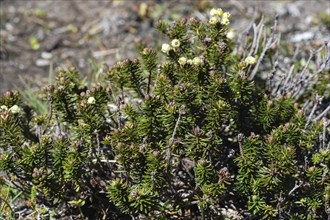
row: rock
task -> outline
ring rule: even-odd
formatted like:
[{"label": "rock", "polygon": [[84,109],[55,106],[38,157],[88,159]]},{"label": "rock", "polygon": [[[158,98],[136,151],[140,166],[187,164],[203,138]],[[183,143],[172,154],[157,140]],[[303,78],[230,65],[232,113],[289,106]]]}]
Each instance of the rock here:
[{"label": "rock", "polygon": [[310,40],[313,38],[314,38],[314,33],[312,32],[306,32],[302,33],[299,33],[293,36],[292,35],[291,42],[299,42],[303,41]]},{"label": "rock", "polygon": [[41,55],[42,58],[48,60],[52,58],[52,53],[46,52],[42,52]]},{"label": "rock", "polygon": [[38,59],[37,61],[36,59],[36,65],[40,67],[47,66],[50,64],[49,60],[42,59]]}]

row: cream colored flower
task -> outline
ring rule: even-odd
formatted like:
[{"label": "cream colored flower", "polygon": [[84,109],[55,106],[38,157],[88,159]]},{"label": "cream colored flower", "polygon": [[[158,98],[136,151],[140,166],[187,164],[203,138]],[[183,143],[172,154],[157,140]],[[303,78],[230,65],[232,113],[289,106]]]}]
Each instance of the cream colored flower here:
[{"label": "cream colored flower", "polygon": [[167,53],[171,50],[171,46],[170,45],[165,43],[164,45],[163,43],[161,50],[163,53]]},{"label": "cream colored flower", "polygon": [[221,8],[215,9],[216,8],[212,8],[210,11],[210,15],[213,16],[222,16],[223,12]]},{"label": "cream colored flower", "polygon": [[192,65],[193,64],[193,60],[189,59],[187,61],[188,64]]},{"label": "cream colored flower", "polygon": [[226,25],[228,25],[230,22],[228,18],[222,18],[221,23],[221,24]]},{"label": "cream colored flower", "polygon": [[4,105],[3,104],[0,108],[1,111],[7,111],[8,109],[8,107]]},{"label": "cream colored flower", "polygon": [[87,101],[88,104],[95,104],[96,102],[95,98],[93,97],[89,97]]},{"label": "cream colored flower", "polygon": [[175,39],[171,41],[171,43],[172,47],[177,48],[180,46],[180,41],[177,39]]},{"label": "cream colored flower", "polygon": [[182,66],[186,64],[187,62],[187,58],[185,57],[180,57],[178,61],[178,63]]},{"label": "cream colored flower", "polygon": [[248,56],[245,60],[245,62],[252,65],[253,64],[255,64],[257,60],[255,60],[257,59],[251,56]]},{"label": "cream colored flower", "polygon": [[9,110],[10,112],[14,114],[18,114],[20,111],[21,110],[20,107],[16,106],[18,105],[13,105]]},{"label": "cream colored flower", "polygon": [[226,12],[222,14],[222,18],[226,18],[229,19],[231,15],[229,12]]},{"label": "cream colored flower", "polygon": [[193,60],[193,64],[197,66],[204,64],[203,63],[202,59],[198,57],[195,57]]},{"label": "cream colored flower", "polygon": [[210,10],[210,15],[212,16],[216,16],[217,14],[217,9],[213,8]]},{"label": "cream colored flower", "polygon": [[215,25],[218,21],[219,20],[215,17],[211,17],[209,21],[210,24]]}]

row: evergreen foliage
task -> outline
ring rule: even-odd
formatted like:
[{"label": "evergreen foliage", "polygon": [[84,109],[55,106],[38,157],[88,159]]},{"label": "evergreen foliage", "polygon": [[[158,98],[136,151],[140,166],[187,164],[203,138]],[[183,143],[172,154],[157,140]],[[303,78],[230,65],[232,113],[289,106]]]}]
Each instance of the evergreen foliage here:
[{"label": "evergreen foliage", "polygon": [[[160,21],[157,28],[169,38],[169,44],[162,45],[163,61],[158,61],[156,49],[146,48],[140,50],[141,59],[122,61],[111,67],[102,80],[95,86],[89,89],[82,84],[77,69],[62,70],[57,73],[56,83],[44,87],[44,98],[48,103],[48,114],[38,115],[21,101],[19,93],[7,91],[0,99],[0,171],[5,172],[8,183],[30,196],[30,207],[37,210],[38,205],[43,204],[50,209],[58,210],[65,207],[83,217],[116,219],[133,217],[141,219],[157,218],[162,219],[217,219],[254,217],[260,219],[324,219],[329,215],[330,177],[329,120],[326,116],[327,106],[320,106],[322,95],[329,102],[328,80],[329,76],[329,59],[324,63],[323,68],[313,75],[314,81],[306,85],[294,79],[306,74],[304,69],[281,81],[267,86],[269,82],[259,75],[251,76],[262,60],[264,51],[270,48],[262,42],[253,54],[233,53],[233,44],[227,36],[229,15],[219,10],[212,11],[212,18],[208,21],[202,21],[195,18],[181,19],[170,25]],[[313,108],[304,105],[306,100],[313,103]],[[317,93],[315,100],[310,100],[309,96]],[[295,90],[299,83],[300,91]]]}]

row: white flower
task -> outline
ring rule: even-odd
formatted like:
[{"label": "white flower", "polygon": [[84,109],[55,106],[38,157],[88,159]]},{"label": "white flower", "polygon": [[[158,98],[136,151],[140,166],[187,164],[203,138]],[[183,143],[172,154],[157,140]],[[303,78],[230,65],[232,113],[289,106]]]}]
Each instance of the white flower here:
[{"label": "white flower", "polygon": [[178,63],[182,66],[186,64],[187,62],[187,58],[185,57],[180,57],[178,61]]},{"label": "white flower", "polygon": [[172,47],[177,48],[180,46],[180,41],[177,39],[175,39],[171,41],[171,43]]},{"label": "white flower", "polygon": [[10,112],[14,114],[18,114],[20,111],[20,107],[16,106],[18,105],[13,105],[9,110]]},{"label": "white flower", "polygon": [[88,104],[95,104],[96,102],[95,98],[93,97],[89,97],[87,101]]},{"label": "white flower", "polygon": [[187,63],[191,65],[192,63],[193,65],[193,60],[189,59],[188,58]]},{"label": "white flower", "polygon": [[230,19],[228,18],[232,15],[228,12],[226,12],[222,14],[222,18],[225,18]]},{"label": "white flower", "polygon": [[202,59],[198,57],[195,57],[193,60],[193,64],[197,66],[204,64],[203,63]]},{"label": "white flower", "polygon": [[215,25],[218,21],[219,20],[215,17],[211,17],[209,21],[210,24]]},{"label": "white flower", "polygon": [[229,19],[224,17],[223,19],[222,17],[221,24],[225,25],[228,25],[230,23]]},{"label": "white flower", "polygon": [[235,36],[236,35],[233,29],[232,29],[226,34],[228,35],[226,35],[228,39],[233,39]]},{"label": "white flower", "polygon": [[210,10],[210,15],[212,16],[216,16],[217,14],[217,9],[213,8]]},{"label": "white flower", "polygon": [[8,107],[4,105],[3,104],[0,108],[1,111],[7,111],[8,109]]},{"label": "white flower", "polygon": [[222,16],[223,12],[221,8],[215,9],[216,8],[212,8],[210,11],[210,15],[213,16]]},{"label": "white flower", "polygon": [[251,65],[256,63],[256,58],[252,57],[253,56],[248,56],[245,60],[246,63],[251,64]]},{"label": "white flower", "polygon": [[167,53],[171,50],[171,46],[168,44],[163,44],[161,50],[163,53]]}]

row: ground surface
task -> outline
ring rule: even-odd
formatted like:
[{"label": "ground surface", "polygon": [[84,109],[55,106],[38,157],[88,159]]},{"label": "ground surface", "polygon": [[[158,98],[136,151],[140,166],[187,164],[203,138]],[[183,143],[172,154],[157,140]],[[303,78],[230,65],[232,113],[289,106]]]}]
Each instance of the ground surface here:
[{"label": "ground surface", "polygon": [[[0,88],[0,93],[13,88],[17,85],[21,88],[24,81],[37,85],[47,82],[48,75],[58,67],[75,66],[85,74],[95,74],[95,64],[105,63],[111,65],[123,58],[135,56],[134,41],[142,40],[150,45],[160,44],[167,40],[162,38],[155,31],[153,27],[159,19],[172,21],[179,17],[189,17],[193,16],[201,18],[205,17],[207,11],[214,6],[221,7],[232,14],[231,26],[241,33],[264,13],[267,22],[271,23],[276,14],[279,15],[279,29],[287,39],[295,44],[306,44],[318,46],[329,39],[329,23],[323,22],[330,13],[330,1],[324,0],[272,1],[268,0],[248,1],[213,1],[213,2],[193,0],[168,1],[164,0],[152,1],[112,0],[72,0],[35,1],[25,0],[0,0]],[[25,79],[20,81],[19,77]]]}]

